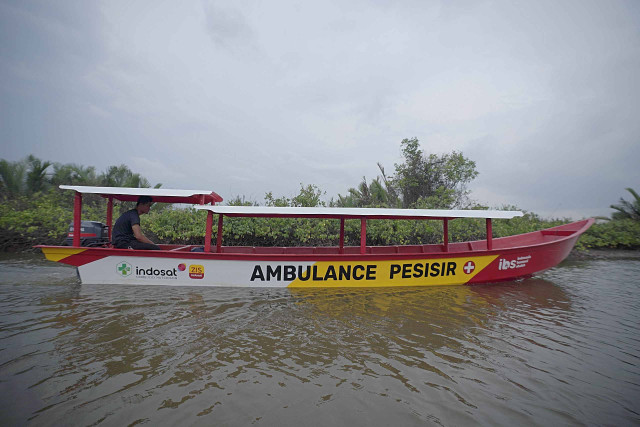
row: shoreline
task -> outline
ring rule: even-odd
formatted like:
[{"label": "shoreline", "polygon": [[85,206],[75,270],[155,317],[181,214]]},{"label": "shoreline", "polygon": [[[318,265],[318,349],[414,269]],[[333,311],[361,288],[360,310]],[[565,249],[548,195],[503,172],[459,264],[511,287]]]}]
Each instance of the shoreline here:
[{"label": "shoreline", "polygon": [[[618,260],[630,259],[631,260],[640,260],[640,249],[595,249],[581,250],[573,249],[567,257],[566,260],[584,260],[595,259]],[[38,248],[30,248],[19,251],[0,251],[0,257],[5,258],[3,257],[14,255],[33,255],[42,254]]]},{"label": "shoreline", "polygon": [[579,250],[573,249],[567,258],[567,260],[588,260],[592,259],[605,260],[640,260],[640,250],[620,249],[599,249]]}]

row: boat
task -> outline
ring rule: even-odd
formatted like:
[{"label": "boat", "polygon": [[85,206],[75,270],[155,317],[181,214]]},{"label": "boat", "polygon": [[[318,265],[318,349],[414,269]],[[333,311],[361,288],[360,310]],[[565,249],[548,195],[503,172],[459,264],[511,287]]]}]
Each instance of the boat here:
[{"label": "boat", "polygon": [[[224,206],[222,197],[211,191],[138,188],[73,186],[64,186],[60,189],[75,191],[74,216],[69,246],[38,245],[47,259],[76,267],[82,284],[106,284],[243,287],[376,287],[454,285],[467,285],[514,280],[528,277],[554,267],[567,257],[578,239],[595,221],[591,218],[525,234],[496,238],[492,234],[492,221],[524,216],[521,211],[300,207]],[[162,244],[159,250],[116,249],[107,243],[96,246],[82,246],[82,199],[85,194],[99,195],[107,200],[106,227],[110,241],[114,201],[136,201],[139,196],[151,196],[155,202],[186,204],[207,212],[205,237],[202,245]],[[324,218],[338,221],[340,231],[338,245],[326,247],[261,247],[224,245],[223,226],[225,217],[266,218]],[[442,221],[443,235],[441,244],[375,246],[367,245],[367,223],[382,219],[391,220]],[[477,241],[449,242],[449,222],[475,218],[485,219],[487,238]],[[345,246],[345,223],[348,219],[360,221],[360,246]],[[214,242],[214,215],[218,217]]]}]

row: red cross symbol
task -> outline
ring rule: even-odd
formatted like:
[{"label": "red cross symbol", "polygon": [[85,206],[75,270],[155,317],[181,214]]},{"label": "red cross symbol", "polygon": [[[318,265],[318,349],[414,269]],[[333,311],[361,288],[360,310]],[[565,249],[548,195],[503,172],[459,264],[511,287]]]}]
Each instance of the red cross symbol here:
[{"label": "red cross symbol", "polygon": [[468,261],[463,268],[466,274],[471,274],[475,269],[475,263],[472,261]]}]

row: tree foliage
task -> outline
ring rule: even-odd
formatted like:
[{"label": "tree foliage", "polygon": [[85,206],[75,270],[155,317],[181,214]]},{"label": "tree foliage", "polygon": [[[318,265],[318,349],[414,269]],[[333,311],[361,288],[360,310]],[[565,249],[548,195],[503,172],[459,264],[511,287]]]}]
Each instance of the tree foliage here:
[{"label": "tree foliage", "polygon": [[72,163],[70,164],[53,163],[53,172],[50,181],[52,185],[56,187],[60,185],[77,185],[98,186],[102,184],[101,180],[96,173],[95,166],[86,167]]},{"label": "tree foliage", "polygon": [[[151,186],[148,180],[139,174],[131,171],[127,165],[109,166],[106,171],[98,175],[94,166],[86,167],[72,163],[66,164],[54,163],[47,161],[43,161],[32,155],[30,155],[23,160],[12,162],[0,158],[0,194],[3,199],[10,199],[45,191],[63,184],[68,185],[82,185],[97,186],[146,188]],[[156,184],[153,188],[159,188],[163,184]]]},{"label": "tree foliage", "polygon": [[618,204],[609,206],[613,209],[617,211],[612,214],[612,219],[616,220],[625,219],[629,219],[640,222],[640,197],[637,192],[630,188],[625,189],[635,198],[631,202],[621,198]]},{"label": "tree foliage", "polygon": [[395,165],[394,187],[402,197],[402,207],[409,208],[425,205],[442,208],[461,207],[467,200],[468,192],[466,187],[478,174],[475,168],[475,162],[464,157],[462,153],[454,151],[448,154],[439,155],[433,154],[426,155],[420,148],[418,138],[403,139],[401,143],[404,162]]},{"label": "tree foliage", "polygon": [[[148,180],[137,173],[132,172],[126,165],[122,164],[118,166],[110,166],[105,173],[101,175],[99,179],[101,186],[114,187],[150,188],[151,186]],[[162,184],[156,184],[154,188],[160,188]]]},{"label": "tree foliage", "polygon": [[402,140],[400,144],[404,162],[395,164],[395,174],[388,177],[382,164],[378,163],[381,175],[369,182],[365,176],[357,187],[348,189],[348,194],[344,196],[339,195],[335,205],[343,207],[383,207],[406,208],[444,208],[465,207],[469,205],[467,185],[478,175],[475,162],[464,157],[462,153],[454,151],[450,153],[440,155],[432,154],[426,155],[421,149],[417,138]]},{"label": "tree foliage", "polygon": [[[64,192],[58,189],[51,189],[50,191],[37,193],[31,196],[21,195],[0,203],[0,250],[24,250],[38,244],[50,244],[57,245],[62,244],[68,231],[68,227],[73,218],[73,202],[74,198],[72,192]],[[83,219],[94,220],[103,222],[106,210],[106,203],[100,198],[92,202],[83,203],[82,215]]]},{"label": "tree foliage", "polygon": [[[86,167],[74,164],[62,164],[43,161],[31,154],[23,160],[11,162],[0,158],[0,250],[23,249],[36,244],[61,244],[65,237],[73,214],[73,193],[59,190],[58,186],[62,184],[77,185],[150,187],[148,180],[140,175],[131,171],[126,165],[112,166],[103,173],[98,175],[93,167]],[[87,194],[83,198],[83,218],[105,222],[106,200],[96,195]],[[119,205],[120,209],[130,209],[131,203]],[[160,205],[155,211],[161,211],[166,205]]]},{"label": "tree foliage", "polygon": [[365,176],[362,181],[356,188],[349,188],[347,196],[338,195],[338,199],[335,205],[339,207],[395,207],[395,201],[390,193],[388,188],[384,182],[382,182],[380,177],[375,178],[369,185]]},{"label": "tree foliage", "polygon": [[[73,192],[58,190],[59,184],[94,185],[149,186],[148,180],[123,165],[110,167],[103,173],[97,174],[95,168],[72,164],[51,163],[30,156],[19,162],[0,161],[0,250],[25,250],[36,244],[60,244],[64,239],[73,214]],[[455,151],[446,155],[424,155],[415,138],[402,140],[404,162],[395,165],[394,175],[389,177],[378,163],[381,175],[370,181],[364,177],[357,187],[350,188],[348,194],[330,202],[331,206],[348,206],[446,208],[462,205],[467,195],[466,185],[477,175],[474,163]],[[225,218],[223,229],[225,245],[264,246],[325,246],[338,244],[340,222],[333,219],[247,218]],[[161,243],[203,244],[205,234],[206,212],[160,204],[141,219],[143,228]],[[619,204],[611,206],[617,211],[608,222],[594,224],[578,242],[577,248],[640,248],[640,222],[638,216],[640,201],[636,192],[628,188],[635,200],[629,202],[622,199]],[[370,220],[367,226],[367,245],[429,244],[442,242],[442,224],[438,221],[396,220]],[[494,222],[494,238],[534,231],[568,222],[560,219],[546,220],[527,212],[524,217]],[[325,206],[325,194],[317,185],[300,185],[298,194],[288,197],[267,193],[262,204],[269,206]],[[481,220],[461,220],[448,223],[451,242],[485,239],[485,223]],[[106,202],[102,197],[87,195],[83,199],[83,219],[105,222]],[[345,225],[345,244],[357,246],[360,242],[360,220],[346,220]],[[257,205],[238,196],[227,202],[231,205]],[[217,232],[217,216],[214,216],[213,236]],[[517,210],[517,206],[504,206],[505,210]],[[131,208],[124,203],[119,209]]]},{"label": "tree foliage", "polygon": [[28,195],[44,190],[49,184],[46,179],[46,171],[52,163],[47,161],[43,162],[39,159],[32,155],[27,156],[28,170],[26,177],[26,187]]}]

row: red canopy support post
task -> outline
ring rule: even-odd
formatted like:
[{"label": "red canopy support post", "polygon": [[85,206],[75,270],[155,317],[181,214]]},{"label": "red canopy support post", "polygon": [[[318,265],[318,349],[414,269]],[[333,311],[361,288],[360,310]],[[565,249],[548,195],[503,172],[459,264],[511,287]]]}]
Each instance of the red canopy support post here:
[{"label": "red canopy support post", "polygon": [[443,236],[444,252],[449,252],[449,241],[448,222],[448,218],[444,218],[443,221]]},{"label": "red canopy support post", "polygon": [[360,253],[365,255],[366,251],[366,218],[361,218],[361,236]]},{"label": "red canopy support post", "polygon": [[73,242],[73,246],[80,247],[81,245],[80,241],[81,237],[81,224],[82,198],[82,194],[76,191],[74,202],[74,225]]},{"label": "red canopy support post", "polygon": [[486,221],[486,226],[487,244],[487,248],[488,250],[492,250],[492,225],[491,218],[487,218]]},{"label": "red canopy support post", "polygon": [[211,250],[212,226],[213,226],[213,212],[211,211],[207,211],[206,227],[205,234],[205,240],[204,251],[206,252],[210,252]]},{"label": "red canopy support post", "polygon": [[219,214],[218,221],[217,241],[216,250],[217,254],[222,252],[222,242],[223,222],[223,214]]},{"label": "red canopy support post", "polygon": [[113,198],[114,197],[110,196],[107,199],[107,206],[106,219],[108,230],[108,239],[110,243],[111,241],[112,231],[112,227],[113,205]]},{"label": "red canopy support post", "polygon": [[345,220],[344,218],[340,218],[340,229],[339,248],[339,253],[342,254],[344,253],[344,232]]}]

